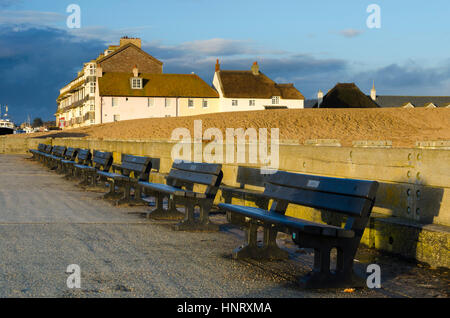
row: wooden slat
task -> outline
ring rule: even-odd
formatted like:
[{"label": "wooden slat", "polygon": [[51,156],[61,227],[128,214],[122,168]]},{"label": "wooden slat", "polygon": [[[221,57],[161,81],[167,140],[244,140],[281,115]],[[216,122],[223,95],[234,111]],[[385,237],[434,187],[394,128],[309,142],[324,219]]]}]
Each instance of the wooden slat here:
[{"label": "wooden slat", "polygon": [[78,152],[78,160],[84,161],[89,159],[90,151],[87,149],[80,149]]},{"label": "wooden slat", "polygon": [[268,177],[268,182],[287,187],[291,187],[339,194],[344,195],[357,196],[367,198],[374,201],[377,189],[377,182],[373,181],[350,179],[346,179],[326,177],[302,174],[292,173],[283,171],[279,171]]},{"label": "wooden slat", "polygon": [[241,186],[248,185],[264,187],[264,185],[266,181],[268,175],[262,174],[261,175],[261,170],[258,168],[253,168],[249,167],[239,166],[238,169],[236,182],[237,181]]},{"label": "wooden slat", "polygon": [[306,233],[318,235],[322,235],[336,237],[336,236],[343,237],[353,237],[355,233],[351,230],[347,230],[337,227],[329,225],[317,223],[284,215],[274,212],[264,210],[259,208],[222,203],[219,203],[219,208],[244,215],[248,217],[272,224],[285,226],[289,228],[300,230]]},{"label": "wooden slat", "polygon": [[347,196],[331,193],[326,193],[313,190],[310,190],[280,186],[268,183],[263,194],[268,197],[289,202],[318,209],[324,209],[350,215],[361,216],[367,207],[370,206],[371,201],[369,199],[358,197]]},{"label": "wooden slat", "polygon": [[173,179],[180,180],[186,182],[202,184],[207,185],[214,185],[217,180],[217,175],[213,174],[208,174],[184,170],[180,170],[172,169],[169,174],[168,177]]},{"label": "wooden slat", "polygon": [[196,162],[177,162],[179,163],[174,162],[172,168],[188,171],[199,172],[206,174],[210,174],[219,175],[222,167],[221,164],[202,163]]}]

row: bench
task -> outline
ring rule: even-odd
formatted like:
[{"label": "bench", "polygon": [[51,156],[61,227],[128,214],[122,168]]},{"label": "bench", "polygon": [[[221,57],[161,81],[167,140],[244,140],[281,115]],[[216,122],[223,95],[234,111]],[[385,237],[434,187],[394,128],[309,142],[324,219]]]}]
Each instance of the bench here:
[{"label": "bench", "polygon": [[[143,204],[147,204],[147,202],[141,199],[140,187],[137,186],[139,181],[148,181],[151,170],[159,170],[159,166],[160,160],[156,158],[137,156],[126,154],[121,154],[121,164],[112,164],[112,172],[102,171],[98,171],[97,175],[109,185],[109,192],[102,197],[105,199],[119,199],[115,204],[122,204],[126,203],[132,205]],[[116,192],[116,186],[124,190],[123,193]],[[134,198],[131,197],[131,188],[134,188]]]},{"label": "bench", "polygon": [[37,149],[29,149],[29,151],[32,155],[32,158],[30,158],[37,161],[44,152],[46,148],[46,144],[39,143]]},{"label": "bench", "polygon": [[67,168],[68,164],[73,163],[74,163],[78,153],[78,148],[69,147],[61,158],[56,159],[57,161],[57,167],[56,171],[60,173],[67,173]]},{"label": "bench", "polygon": [[[231,204],[233,198],[235,198],[247,201],[254,202],[256,206],[262,209],[268,209],[269,199],[260,190],[248,189],[247,186],[265,187],[265,185],[267,174],[262,174],[260,169],[251,167],[239,166],[238,168],[236,181],[239,185],[238,187],[222,184],[220,188],[222,196],[225,202]],[[227,219],[230,223],[237,224],[241,224],[244,218],[237,214],[227,212]]]},{"label": "bench", "polygon": [[62,146],[54,146],[51,153],[46,155],[47,159],[47,164],[48,166],[51,170],[55,170],[58,166],[58,160],[62,159],[66,151],[66,147]]},{"label": "bench", "polygon": [[[184,217],[176,208],[177,203],[185,207],[184,220],[175,225],[175,230],[217,231],[219,226],[210,222],[209,217],[209,213],[212,207],[223,176],[221,164],[217,164],[175,161],[166,179],[166,184],[153,183],[141,181],[138,183],[145,193],[156,197],[156,209],[151,212],[147,217],[158,219],[179,219]],[[163,209],[163,201],[164,197],[169,197],[169,205],[168,209]],[[196,205],[200,207],[200,214],[197,220],[194,214]],[[204,190],[194,191],[194,185],[198,188],[204,188]]]},{"label": "bench", "polygon": [[107,172],[110,170],[113,160],[112,152],[105,152],[94,150],[92,157],[92,165],[86,164],[82,164],[78,163],[73,165],[76,171],[75,175],[80,175],[82,180],[79,185],[86,185],[97,186],[97,171],[103,171]]},{"label": "bench", "polygon": [[90,166],[92,163],[92,155],[89,149],[77,149],[76,154],[76,161],[74,157],[70,159],[64,159],[61,161],[63,168],[64,173],[65,171],[65,178],[67,179],[71,179],[77,177],[78,170],[74,168],[76,164],[77,164],[85,166]]},{"label": "bench", "polygon": [[52,145],[45,145],[43,150],[41,154],[40,152],[38,159],[41,163],[46,164],[47,162],[47,157],[50,153],[51,154],[53,147]]},{"label": "bench", "polygon": [[[246,244],[234,250],[232,256],[236,259],[244,258],[265,259],[283,259],[288,257],[287,252],[279,248],[276,243],[277,232],[284,232],[291,235],[294,242],[300,247],[314,248],[314,264],[313,271],[299,281],[304,288],[343,287],[351,287],[357,284],[357,279],[353,274],[353,261],[373,206],[378,186],[378,182],[315,176],[279,171],[268,177],[264,193],[267,198],[274,199],[269,210],[253,207],[235,205],[224,203],[219,204],[220,209],[246,216]],[[303,220],[284,215],[289,204],[294,204],[324,210],[328,213],[346,216],[346,222],[344,227],[335,226]],[[336,270],[330,271],[330,252],[334,247],[337,251]],[[257,230],[261,225],[264,229],[263,247],[257,246]]]}]

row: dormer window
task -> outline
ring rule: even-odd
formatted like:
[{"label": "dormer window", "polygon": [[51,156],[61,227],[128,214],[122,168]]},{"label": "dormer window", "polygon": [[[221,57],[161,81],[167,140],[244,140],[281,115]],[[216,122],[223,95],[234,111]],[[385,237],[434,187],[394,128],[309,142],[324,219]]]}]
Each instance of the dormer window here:
[{"label": "dormer window", "polygon": [[132,79],[131,77],[131,88],[134,89],[142,89],[142,78],[137,77],[133,77]]}]

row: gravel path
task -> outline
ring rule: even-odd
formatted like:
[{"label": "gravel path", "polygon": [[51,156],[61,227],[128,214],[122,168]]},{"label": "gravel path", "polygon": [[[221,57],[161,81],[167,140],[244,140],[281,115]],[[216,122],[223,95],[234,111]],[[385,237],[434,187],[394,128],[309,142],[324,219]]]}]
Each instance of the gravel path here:
[{"label": "gravel path", "polygon": [[[242,231],[225,225],[220,232],[208,233],[176,232],[171,229],[172,222],[147,220],[143,215],[150,207],[114,207],[109,203],[100,199],[101,193],[84,191],[72,182],[21,155],[0,155],[0,297],[373,297],[400,296],[381,290],[357,290],[351,294],[340,290],[304,291],[296,285],[296,279],[310,270],[313,255],[302,253],[282,237],[279,242],[291,253],[290,259],[282,262],[253,262],[235,261],[230,258],[231,250],[242,243]],[[81,269],[81,289],[69,289],[66,284],[68,276],[66,269],[69,264],[78,264]],[[223,215],[216,215],[216,222],[225,223]]]}]

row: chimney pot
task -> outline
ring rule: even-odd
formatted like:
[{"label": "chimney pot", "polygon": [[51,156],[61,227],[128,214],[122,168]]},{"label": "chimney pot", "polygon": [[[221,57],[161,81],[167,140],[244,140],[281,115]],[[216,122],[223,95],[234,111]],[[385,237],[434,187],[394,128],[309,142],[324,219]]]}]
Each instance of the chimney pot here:
[{"label": "chimney pot", "polygon": [[216,61],[215,69],[215,73],[216,72],[220,71],[220,67],[219,60],[218,58]]},{"label": "chimney pot", "polygon": [[257,62],[255,61],[252,66],[251,69],[251,70],[253,74],[254,75],[258,75],[259,73],[259,67]]}]

